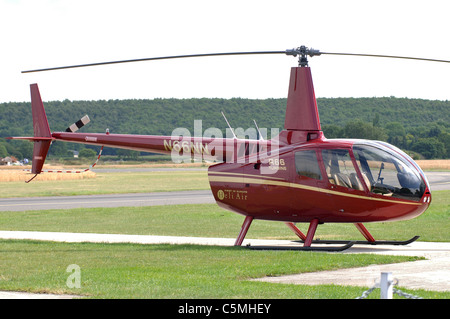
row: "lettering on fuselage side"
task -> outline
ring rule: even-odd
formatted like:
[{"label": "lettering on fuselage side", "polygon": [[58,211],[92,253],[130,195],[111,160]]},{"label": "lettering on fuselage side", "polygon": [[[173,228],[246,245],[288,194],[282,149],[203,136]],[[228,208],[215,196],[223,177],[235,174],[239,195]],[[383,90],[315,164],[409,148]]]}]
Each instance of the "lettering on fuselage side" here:
[{"label": "lettering on fuselage side", "polygon": [[278,171],[279,170],[286,170],[285,160],[284,159],[274,158],[270,158],[268,164],[269,162],[269,169]]},{"label": "lettering on fuselage side", "polygon": [[195,142],[197,143],[186,141],[180,141],[164,140],[164,147],[166,151],[172,151],[178,152],[182,150],[184,151],[182,152],[189,152],[193,154],[205,154],[210,155],[209,149],[207,144],[204,144],[200,142]]},{"label": "lettering on fuselage side", "polygon": [[246,190],[226,189],[222,190],[221,188],[217,193],[217,198],[218,196],[219,200],[229,199],[234,200],[247,200],[248,194]]},{"label": "lettering on fuselage side", "polygon": [[97,137],[94,137],[86,136],[85,139],[86,142],[97,142]]}]

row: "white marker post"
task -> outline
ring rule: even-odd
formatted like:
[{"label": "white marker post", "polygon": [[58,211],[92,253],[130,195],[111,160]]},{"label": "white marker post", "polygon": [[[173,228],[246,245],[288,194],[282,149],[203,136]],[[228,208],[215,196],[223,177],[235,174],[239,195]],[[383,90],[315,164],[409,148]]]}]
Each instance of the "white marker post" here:
[{"label": "white marker post", "polygon": [[390,272],[382,272],[381,274],[380,287],[381,292],[380,293],[380,298],[383,299],[392,299],[393,297],[393,286],[392,273]]}]

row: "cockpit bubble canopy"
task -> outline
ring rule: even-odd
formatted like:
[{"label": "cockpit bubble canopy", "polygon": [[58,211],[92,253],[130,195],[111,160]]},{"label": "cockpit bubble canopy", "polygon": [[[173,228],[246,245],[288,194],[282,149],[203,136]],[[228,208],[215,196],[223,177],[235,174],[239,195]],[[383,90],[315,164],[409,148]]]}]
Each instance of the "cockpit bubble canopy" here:
[{"label": "cockpit bubble canopy", "polygon": [[366,143],[362,144],[356,143],[352,146],[355,159],[370,192],[389,197],[420,201],[428,185],[423,174],[419,168],[412,164],[414,162],[408,160],[409,156],[402,152],[400,153],[396,150],[391,149],[381,143],[376,142],[374,143]]}]

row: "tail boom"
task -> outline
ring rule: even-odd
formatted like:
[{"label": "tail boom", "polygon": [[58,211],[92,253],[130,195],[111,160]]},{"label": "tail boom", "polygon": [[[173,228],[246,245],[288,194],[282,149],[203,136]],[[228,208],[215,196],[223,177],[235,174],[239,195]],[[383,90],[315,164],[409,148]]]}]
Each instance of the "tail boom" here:
[{"label": "tail boom", "polygon": [[179,156],[175,160],[185,160],[187,156],[191,156],[195,159],[209,160],[221,162],[235,162],[240,158],[245,158],[248,163],[251,159],[258,161],[257,154],[263,152],[270,152],[274,146],[270,140],[251,140],[235,138],[178,136],[137,135],[125,134],[93,133],[80,133],[76,131],[90,120],[87,115],[79,121],[70,126],[65,132],[51,132],[44,107],[37,84],[30,84],[34,137],[11,137],[7,139],[15,139],[28,140],[34,143],[32,165],[32,174],[41,174],[51,143],[56,140],[60,141],[103,146],[139,151],[174,155]]}]

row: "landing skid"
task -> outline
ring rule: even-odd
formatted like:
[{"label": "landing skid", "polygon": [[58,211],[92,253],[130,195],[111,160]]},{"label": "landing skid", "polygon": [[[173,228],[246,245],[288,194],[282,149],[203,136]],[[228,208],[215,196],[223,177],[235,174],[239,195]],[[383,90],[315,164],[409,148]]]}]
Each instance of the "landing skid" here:
[{"label": "landing skid", "polygon": [[[411,239],[403,241],[351,241],[355,244],[361,245],[407,245],[417,240],[420,236],[415,236],[411,238]],[[312,243],[321,244],[343,244],[348,243],[348,241],[330,240],[322,240],[318,239],[320,240],[313,240]],[[299,240],[301,241],[296,241],[302,243],[305,241]]]},{"label": "landing skid", "polygon": [[[301,240],[292,242],[297,243],[302,243],[303,246],[298,245],[276,246],[251,246],[249,243],[246,247],[253,250],[284,250],[307,251],[317,251],[340,252],[349,248],[356,244],[361,245],[407,245],[417,240],[421,236],[415,236],[408,240],[402,241],[376,241],[366,228],[362,223],[353,223],[356,227],[366,239],[366,241],[351,241],[329,240],[313,240],[319,222],[319,218],[311,219],[307,234],[305,235],[291,222],[286,222],[286,224]],[[241,246],[247,232],[253,220],[253,216],[246,216],[240,232],[236,240],[235,246]],[[315,246],[311,247],[312,244],[324,244],[324,246],[320,247]],[[329,244],[333,244],[340,245],[342,246],[327,246]]]},{"label": "landing skid", "polygon": [[[303,251],[319,251],[336,252],[340,252],[345,250],[351,247],[356,244],[361,245],[407,245],[417,240],[421,236],[415,236],[410,239],[403,241],[372,241],[374,242],[366,241],[351,241],[329,240],[313,240],[312,243],[315,244],[322,244],[326,245],[333,244],[342,244],[342,246],[326,246],[322,247],[300,246],[252,246],[249,244],[245,247],[249,249],[256,250],[280,250]],[[301,240],[294,242],[301,243],[305,242]]]},{"label": "landing skid", "polygon": [[[254,250],[284,250],[307,251],[319,251],[338,252],[343,251],[351,247],[355,244],[355,241],[342,241],[338,243],[341,244],[345,244],[341,246],[325,247],[298,246],[252,246],[249,244],[244,247]],[[325,242],[321,241],[320,241],[321,244]]]}]

